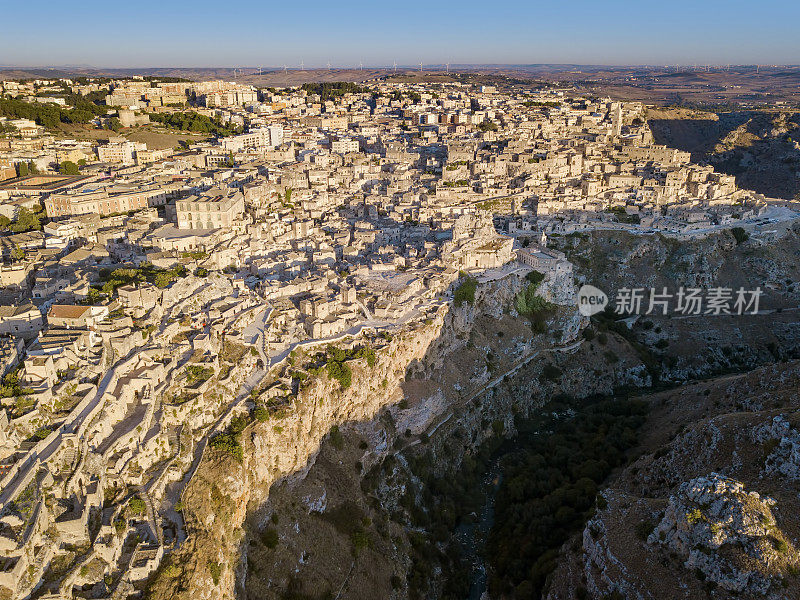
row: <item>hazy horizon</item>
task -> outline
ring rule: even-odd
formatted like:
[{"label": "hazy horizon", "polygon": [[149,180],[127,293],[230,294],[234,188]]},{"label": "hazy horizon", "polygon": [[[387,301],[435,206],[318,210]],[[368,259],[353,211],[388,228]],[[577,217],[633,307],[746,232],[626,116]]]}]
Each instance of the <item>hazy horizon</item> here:
[{"label": "hazy horizon", "polygon": [[[0,69],[58,69],[125,70],[129,71],[166,69],[187,70],[239,69],[254,70],[261,69],[265,72],[285,69],[290,70],[359,70],[360,68],[374,70],[392,69],[419,70],[419,64],[347,64],[337,65],[317,64],[291,65],[265,65],[261,66],[242,64],[188,65],[164,65],[156,64],[123,66],[114,64],[105,65],[84,63],[68,64],[54,64],[0,64]],[[665,69],[703,70],[707,68],[800,68],[800,63],[685,63],[664,64],[648,63],[570,63],[563,62],[545,63],[512,63],[423,63],[424,70],[454,70],[468,68],[532,68],[539,67],[554,68],[585,68],[634,69],[638,68]]]},{"label": "hazy horizon", "polygon": [[498,65],[560,64],[565,65],[649,66],[751,64],[789,65],[800,62],[800,43],[794,30],[800,14],[800,4],[781,0],[764,0],[756,12],[742,1],[709,0],[699,5],[688,0],[676,0],[670,4],[642,3],[635,6],[621,0],[602,3],[576,0],[568,5],[514,1],[487,6],[472,0],[452,6],[426,4],[417,0],[398,6],[376,4],[358,0],[345,7],[313,0],[298,10],[286,5],[269,6],[248,1],[236,5],[236,13],[208,0],[167,4],[145,0],[137,5],[116,6],[89,0],[78,9],[67,5],[49,5],[47,19],[34,20],[19,3],[6,8],[0,32],[0,59],[4,64],[27,68],[58,65],[103,68],[173,68],[294,67],[357,67],[425,64]]}]

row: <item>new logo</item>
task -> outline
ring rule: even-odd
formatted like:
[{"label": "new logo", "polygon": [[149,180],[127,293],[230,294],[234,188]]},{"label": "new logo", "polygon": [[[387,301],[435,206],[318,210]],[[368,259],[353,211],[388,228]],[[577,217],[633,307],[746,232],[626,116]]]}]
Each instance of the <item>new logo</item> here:
[{"label": "new logo", "polygon": [[580,313],[585,316],[591,316],[604,310],[607,305],[609,300],[607,295],[601,290],[591,285],[583,285],[578,292],[578,308]]}]

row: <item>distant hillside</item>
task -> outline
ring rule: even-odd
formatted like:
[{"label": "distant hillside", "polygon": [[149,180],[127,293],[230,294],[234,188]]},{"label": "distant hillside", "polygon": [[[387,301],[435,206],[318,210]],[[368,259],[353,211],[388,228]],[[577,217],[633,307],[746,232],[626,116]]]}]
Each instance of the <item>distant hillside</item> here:
[{"label": "distant hillside", "polygon": [[693,161],[710,163],[719,171],[734,175],[739,186],[773,197],[790,199],[800,197],[800,113],[792,112],[744,111],[717,114],[683,109],[650,109],[648,113],[648,120],[656,142],[691,152]]}]

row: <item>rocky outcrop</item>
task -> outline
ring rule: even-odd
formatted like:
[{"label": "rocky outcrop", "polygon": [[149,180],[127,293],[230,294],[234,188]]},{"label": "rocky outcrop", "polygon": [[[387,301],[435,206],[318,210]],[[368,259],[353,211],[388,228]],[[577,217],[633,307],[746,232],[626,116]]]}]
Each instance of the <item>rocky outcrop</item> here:
[{"label": "rocky outcrop", "polygon": [[776,503],[774,499],[760,496],[756,491],[746,492],[742,483],[712,472],[708,477],[699,477],[680,485],[675,495],[671,496],[663,518],[648,538],[649,544],[661,544],[685,558],[685,568],[699,570],[706,578],[727,591],[765,594],[774,586],[779,585],[782,573],[788,568],[792,568],[799,562],[797,553],[778,528],[772,510]]},{"label": "rocky outcrop", "polygon": [[754,441],[765,443],[771,450],[764,461],[763,476],[780,476],[795,481],[800,480],[800,432],[796,429],[792,428],[790,423],[784,415],[778,415],[754,431]]}]

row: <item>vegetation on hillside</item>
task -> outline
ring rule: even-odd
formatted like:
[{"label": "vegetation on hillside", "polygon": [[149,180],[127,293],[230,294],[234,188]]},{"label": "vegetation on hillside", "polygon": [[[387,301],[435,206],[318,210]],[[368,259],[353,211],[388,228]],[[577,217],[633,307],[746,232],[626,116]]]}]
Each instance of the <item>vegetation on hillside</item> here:
[{"label": "vegetation on hillside", "polygon": [[0,215],[0,229],[8,231],[12,233],[19,233],[31,231],[38,231],[42,230],[41,216],[42,216],[41,210],[36,211],[23,207],[18,210],[16,219],[13,221],[4,215]]},{"label": "vegetation on hillside", "polygon": [[533,330],[537,333],[544,333],[545,329],[545,322],[555,309],[555,305],[547,301],[537,293],[539,285],[544,280],[544,275],[534,270],[529,273],[526,277],[528,284],[515,298],[515,307],[518,313],[530,319]]},{"label": "vegetation on hillside", "polygon": [[149,282],[161,288],[165,288],[173,282],[186,274],[185,268],[180,265],[170,269],[158,268],[149,263],[143,263],[135,268],[120,268],[112,270],[108,269],[100,269],[99,276],[102,285],[99,290],[104,294],[111,295],[121,286],[144,282]]},{"label": "vegetation on hillside", "polygon": [[23,118],[35,121],[39,125],[49,129],[54,129],[61,123],[88,123],[97,116],[106,114],[109,108],[98,104],[78,95],[72,94],[60,94],[72,108],[66,108],[53,103],[32,103],[12,98],[0,97],[0,115],[15,119]]},{"label": "vegetation on hillside", "polygon": [[463,273],[461,275],[460,282],[454,291],[454,305],[459,306],[465,302],[473,305],[475,298],[475,294],[477,287],[477,280]]},{"label": "vegetation on hillside", "polygon": [[[492,570],[488,588],[492,597],[529,599],[541,597],[563,542],[583,527],[601,501],[596,495],[613,469],[627,462],[626,452],[636,444],[638,428],[644,423],[647,405],[638,399],[620,398],[595,398],[579,401],[565,398],[551,402],[533,419],[515,419],[518,435],[512,440],[504,440],[504,424],[500,421],[485,424],[494,433],[473,452],[465,455],[456,473],[435,467],[449,460],[451,444],[441,448],[436,458],[430,450],[406,456],[410,476],[399,502],[402,511],[391,516],[409,529],[411,567],[407,575],[410,599],[431,598],[433,581],[439,584],[437,597],[452,600],[468,597],[475,570],[467,539],[479,537],[476,520],[483,512],[489,494],[496,494],[494,518],[483,553]],[[361,488],[370,494],[378,481],[375,469],[366,475]],[[394,472],[399,463],[391,456],[380,468],[386,473]],[[457,431],[453,441],[464,439]],[[490,482],[499,473],[498,483]]]},{"label": "vegetation on hillside", "polygon": [[735,239],[737,243],[737,245],[741,244],[749,239],[749,234],[741,227],[735,227],[730,230]]},{"label": "vegetation on hillside", "polygon": [[354,93],[369,93],[370,90],[357,84],[348,82],[327,82],[323,83],[305,83],[300,87],[309,94],[314,94],[319,95],[322,102],[332,100],[334,101],[347,94]]},{"label": "vegetation on hillside", "polygon": [[[587,402],[576,408],[573,403],[553,403],[542,412],[542,417],[520,424],[518,437],[514,441],[514,449],[503,456],[501,464],[503,476],[496,498],[495,519],[487,545],[487,556],[492,567],[489,588],[492,596],[525,599],[541,597],[546,590],[548,576],[555,567],[560,548],[571,536],[582,528],[595,509],[598,491],[613,469],[626,463],[626,452],[637,444],[637,430],[644,422],[648,406],[643,402],[626,398],[615,398]],[[571,417],[568,409],[576,410]]]},{"label": "vegetation on hillside", "polygon": [[170,128],[185,131],[210,134],[220,137],[235,135],[240,133],[244,130],[236,125],[224,124],[218,119],[209,117],[192,111],[169,113],[152,113],[150,116],[151,122],[155,122]]}]

